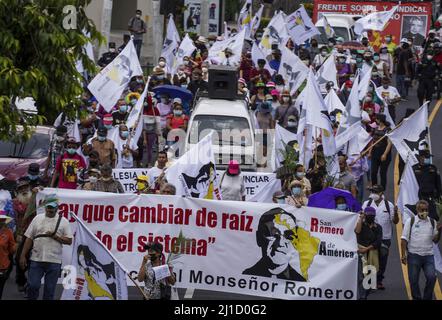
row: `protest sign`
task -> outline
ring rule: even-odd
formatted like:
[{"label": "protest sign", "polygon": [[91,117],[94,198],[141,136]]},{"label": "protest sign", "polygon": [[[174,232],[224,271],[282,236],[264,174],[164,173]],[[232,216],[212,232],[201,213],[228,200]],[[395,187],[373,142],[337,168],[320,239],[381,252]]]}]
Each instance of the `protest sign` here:
[{"label": "protest sign", "polygon": [[[136,276],[144,256],[146,244],[155,241],[163,244],[166,260],[172,252],[176,257],[171,262],[177,281],[174,287],[219,291],[282,299],[337,299],[348,300],[357,298],[357,274],[358,262],[356,237],[354,229],[359,215],[350,212],[316,208],[296,208],[292,206],[260,203],[196,199],[173,196],[117,194],[88,191],[55,189],[47,188],[37,194],[37,204],[45,195],[55,193],[59,199],[59,212],[69,219],[74,234],[76,225],[69,215],[72,211],[105,245],[131,276]],[[67,258],[72,257],[72,246],[65,246]]]}]

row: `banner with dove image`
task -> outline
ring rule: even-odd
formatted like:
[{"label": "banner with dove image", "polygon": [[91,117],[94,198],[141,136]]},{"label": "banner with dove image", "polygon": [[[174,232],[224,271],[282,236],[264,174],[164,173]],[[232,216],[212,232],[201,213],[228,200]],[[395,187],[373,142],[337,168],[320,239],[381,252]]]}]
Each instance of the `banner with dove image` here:
[{"label": "banner with dove image", "polygon": [[315,26],[311,19],[308,15],[304,7],[301,4],[301,7],[286,18],[287,28],[290,36],[294,42],[294,43],[298,45],[303,44],[307,40],[315,36],[320,34],[319,30]]}]

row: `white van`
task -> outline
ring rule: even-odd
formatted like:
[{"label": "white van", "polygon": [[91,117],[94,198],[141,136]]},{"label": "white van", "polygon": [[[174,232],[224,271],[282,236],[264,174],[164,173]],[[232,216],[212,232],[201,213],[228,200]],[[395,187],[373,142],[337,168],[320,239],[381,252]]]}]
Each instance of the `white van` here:
[{"label": "white van", "polygon": [[256,171],[255,142],[255,125],[248,108],[247,102],[243,99],[230,100],[218,99],[211,99],[207,96],[203,96],[198,99],[189,121],[185,146],[185,150],[187,151],[211,131],[215,131],[213,143],[216,164],[217,168],[222,170],[226,169],[229,161],[233,159],[237,160],[240,164],[241,170],[248,171]]},{"label": "white van", "polygon": [[[335,32],[335,37],[341,37],[345,40],[343,42],[352,41],[357,38],[355,34],[353,28],[355,23],[360,16],[353,15],[339,14],[325,14],[327,20]],[[328,43],[328,39],[325,32],[324,25],[324,19],[321,17],[316,23],[315,25],[322,34],[314,37],[318,42],[319,45],[324,45]]]}]

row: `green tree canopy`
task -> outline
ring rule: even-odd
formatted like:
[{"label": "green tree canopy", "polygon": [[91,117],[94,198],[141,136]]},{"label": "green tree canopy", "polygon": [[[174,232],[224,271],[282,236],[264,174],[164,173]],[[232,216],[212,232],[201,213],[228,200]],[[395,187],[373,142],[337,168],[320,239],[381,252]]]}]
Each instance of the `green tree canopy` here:
[{"label": "green tree canopy", "polygon": [[[84,9],[92,0],[0,0],[0,139],[5,140],[14,136],[18,125],[24,126],[24,136],[28,136],[33,126],[40,124],[47,118],[52,118],[62,110],[69,115],[75,114],[75,109],[80,103],[80,97],[83,90],[81,76],[76,69],[76,61],[81,60],[85,69],[92,74],[96,71],[94,62],[89,59],[83,48],[88,41],[104,41],[94,24],[86,15]],[[28,115],[17,109],[15,105],[15,98],[34,97],[38,111],[38,115]],[[73,5],[76,10],[76,29],[65,29],[63,23],[68,20],[68,14],[63,12],[63,8],[68,5]],[[89,33],[90,37],[84,36]]]}]

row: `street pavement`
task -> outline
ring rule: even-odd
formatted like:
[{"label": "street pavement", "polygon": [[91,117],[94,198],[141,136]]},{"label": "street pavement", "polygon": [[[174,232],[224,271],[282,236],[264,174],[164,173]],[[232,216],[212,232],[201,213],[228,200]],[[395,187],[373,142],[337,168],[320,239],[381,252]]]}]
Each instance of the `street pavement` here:
[{"label": "street pavement", "polygon": [[[385,290],[376,290],[368,296],[368,300],[408,300],[406,283],[401,265],[398,246],[397,232],[394,227],[394,231],[386,273],[384,281]],[[202,290],[195,290],[192,295],[192,290],[186,293],[186,289],[179,289],[178,294],[180,299],[211,300],[223,300],[227,299],[238,300],[264,300],[264,298],[252,296]],[[433,163],[440,169],[442,169],[442,143],[440,143],[439,136],[442,132],[442,111],[438,110],[432,122],[430,130],[432,145]],[[396,112],[396,122],[402,119],[407,108],[417,109],[419,107],[416,95],[416,86],[410,92],[409,101],[401,102]],[[14,281],[15,269],[11,275],[5,287],[3,295],[3,299],[8,300],[24,300],[24,295],[18,292]],[[393,201],[395,192],[394,187],[394,169],[396,154],[393,146],[393,159],[390,165],[389,170],[386,195],[388,201]],[[142,300],[141,294],[137,288],[131,287],[129,290],[129,298],[132,300]],[[437,287],[442,285],[442,274],[438,273],[438,280]],[[58,286],[56,294],[57,299],[61,296],[62,287]],[[437,102],[433,101],[430,106],[429,111],[430,116]],[[421,273],[421,286],[423,289],[424,283],[424,277]],[[442,299],[442,295],[439,288],[437,298]],[[369,195],[366,192],[365,196]]]}]

